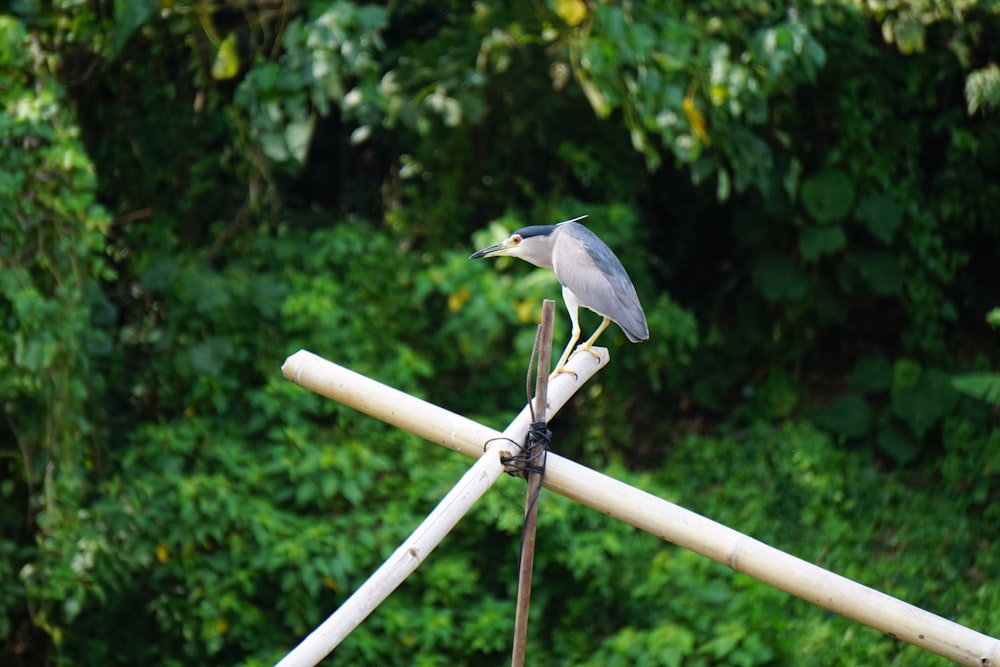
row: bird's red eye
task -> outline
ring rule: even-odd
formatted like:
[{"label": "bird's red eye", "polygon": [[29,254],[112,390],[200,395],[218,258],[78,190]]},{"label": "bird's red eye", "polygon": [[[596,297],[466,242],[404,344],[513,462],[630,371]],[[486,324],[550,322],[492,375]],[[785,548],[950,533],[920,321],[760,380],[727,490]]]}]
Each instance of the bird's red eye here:
[{"label": "bird's red eye", "polygon": [[513,245],[519,245],[523,238],[519,235],[514,235],[511,237],[511,241]]}]

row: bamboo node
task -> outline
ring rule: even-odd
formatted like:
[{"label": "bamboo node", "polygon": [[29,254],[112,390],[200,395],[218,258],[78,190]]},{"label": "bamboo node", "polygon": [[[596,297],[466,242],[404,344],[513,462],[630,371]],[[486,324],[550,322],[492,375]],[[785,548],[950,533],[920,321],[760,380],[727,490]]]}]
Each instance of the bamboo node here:
[{"label": "bamboo node", "polygon": [[746,536],[740,536],[733,544],[730,553],[728,564],[732,570],[737,571],[737,565],[742,547],[746,541]]}]

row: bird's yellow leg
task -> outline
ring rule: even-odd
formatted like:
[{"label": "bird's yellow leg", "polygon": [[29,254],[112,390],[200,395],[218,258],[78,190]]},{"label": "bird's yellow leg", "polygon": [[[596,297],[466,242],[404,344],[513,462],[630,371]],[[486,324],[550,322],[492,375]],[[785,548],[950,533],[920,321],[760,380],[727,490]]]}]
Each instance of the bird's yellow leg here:
[{"label": "bird's yellow leg", "polygon": [[574,328],[574,330],[570,340],[556,365],[552,374],[553,376],[560,373],[574,373],[565,369],[564,366],[568,359],[574,347],[580,336],[580,330],[578,326]]},{"label": "bird's yellow leg", "polygon": [[580,346],[579,350],[590,352],[596,358],[600,358],[598,354],[591,349],[598,338],[610,324],[612,320],[604,316],[602,323],[591,337],[584,343]]},{"label": "bird's yellow leg", "polygon": [[571,320],[572,332],[570,340],[563,352],[552,373],[552,377],[564,372],[572,373],[576,377],[575,373],[565,370],[564,366],[580,336],[581,332],[578,319],[578,302],[574,294],[564,286],[562,291],[565,303]]}]

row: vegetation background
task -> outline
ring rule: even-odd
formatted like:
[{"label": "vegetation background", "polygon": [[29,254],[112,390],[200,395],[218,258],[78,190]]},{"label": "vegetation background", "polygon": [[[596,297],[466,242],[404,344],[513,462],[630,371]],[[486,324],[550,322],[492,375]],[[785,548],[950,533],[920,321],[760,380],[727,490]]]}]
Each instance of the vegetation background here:
[{"label": "vegetation background", "polygon": [[[302,347],[491,425],[503,426],[523,402],[524,375],[542,299],[559,293],[552,275],[515,261],[467,262],[467,254],[516,227],[580,215],[620,254],[646,307],[652,338],[633,347],[616,330],[605,336],[613,363],[554,424],[557,450],[818,564],[986,633],[1000,634],[1000,425],[997,420],[1000,305],[1000,5],[990,0],[808,0],[794,5],[747,0],[657,3],[586,0],[362,3],[345,0],[12,0],[0,18],[0,587],[0,663],[7,665],[271,665],[358,586],[455,481],[468,462],[302,390],[279,376],[283,358]],[[549,494],[542,499],[530,653],[532,665],[940,665],[944,662]],[[330,662],[347,665],[502,665],[509,657],[522,484],[505,478],[412,579],[343,644]],[[568,335],[560,307],[556,341]]]}]

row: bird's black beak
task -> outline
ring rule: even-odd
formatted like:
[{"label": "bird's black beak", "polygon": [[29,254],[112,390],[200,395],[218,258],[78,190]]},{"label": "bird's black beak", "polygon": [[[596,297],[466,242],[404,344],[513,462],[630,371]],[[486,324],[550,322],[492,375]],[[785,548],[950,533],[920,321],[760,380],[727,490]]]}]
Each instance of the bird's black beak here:
[{"label": "bird's black beak", "polygon": [[468,257],[470,259],[488,258],[500,254],[507,249],[507,241],[503,241],[479,250]]}]

